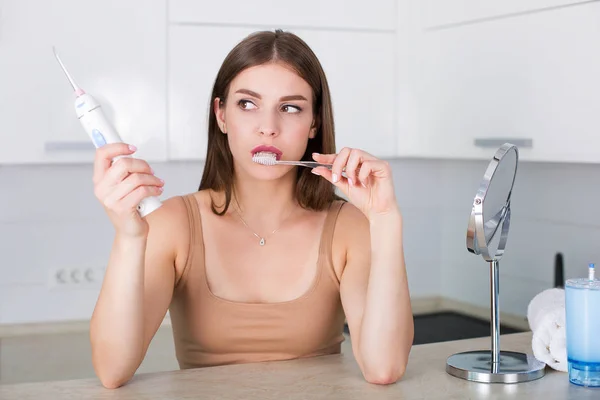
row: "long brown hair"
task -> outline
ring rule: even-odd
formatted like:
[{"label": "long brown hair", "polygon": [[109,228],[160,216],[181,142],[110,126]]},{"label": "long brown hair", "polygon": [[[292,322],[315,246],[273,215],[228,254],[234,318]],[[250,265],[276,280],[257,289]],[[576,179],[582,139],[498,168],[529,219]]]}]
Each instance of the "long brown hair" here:
[{"label": "long brown hair", "polygon": [[[256,32],[247,37],[234,47],[225,59],[216,77],[211,96],[208,126],[208,142],[206,160],[199,190],[209,189],[225,192],[225,204],[218,207],[222,210],[218,212],[213,200],[211,206],[214,214],[224,215],[230,204],[233,192],[234,164],[227,138],[219,129],[213,103],[216,98],[220,99],[222,108],[227,98],[230,84],[237,75],[247,68],[271,62],[282,62],[294,69],[312,88],[314,117],[316,132],[315,138],[309,140],[302,160],[312,160],[312,153],[331,154],[335,153],[335,140],[333,114],[330,93],[325,74],[319,61],[314,53],[305,42],[293,33],[277,30]],[[324,179],[311,173],[310,168],[298,168],[296,184],[296,197],[302,208],[319,211],[326,209],[337,197],[331,184]]]}]

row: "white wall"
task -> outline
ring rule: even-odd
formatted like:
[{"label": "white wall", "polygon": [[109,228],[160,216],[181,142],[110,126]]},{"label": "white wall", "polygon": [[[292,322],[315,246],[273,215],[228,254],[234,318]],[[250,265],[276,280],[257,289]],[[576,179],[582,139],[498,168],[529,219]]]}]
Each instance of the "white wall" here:
[{"label": "white wall", "polygon": [[[500,305],[503,312],[525,316],[527,304],[534,295],[554,284],[554,257],[557,252],[563,253],[565,262],[565,278],[587,275],[587,263],[600,261],[600,215],[595,198],[600,195],[600,165],[533,163],[520,163],[513,194],[511,227],[505,255],[500,264]],[[486,162],[445,162],[443,169],[441,191],[446,200],[441,205],[443,216],[443,229],[441,245],[442,263],[442,292],[445,296],[475,304],[489,305],[489,270],[483,259],[465,251],[465,234],[470,205],[477,189],[472,183],[480,181]]]},{"label": "white wall", "polygon": [[[86,165],[69,166],[28,166],[0,167],[0,185],[3,195],[0,199],[0,323],[14,323],[86,319],[90,317],[98,292],[98,286],[85,289],[52,289],[48,287],[49,276],[56,268],[87,266],[101,267],[105,264],[112,240],[112,228],[92,194],[91,167]],[[585,274],[587,263],[600,260],[600,217],[596,200],[600,195],[600,166],[593,165],[521,163],[513,200],[513,221],[506,255],[501,264],[501,310],[525,316],[528,301],[539,291],[552,286],[554,253],[559,251],[565,254],[566,277]],[[412,297],[445,296],[475,304],[487,305],[489,301],[487,266],[482,259],[467,252],[465,245],[466,226],[474,194],[487,162],[418,160],[393,160],[396,188],[405,219],[405,250]],[[203,167],[198,163],[153,164],[157,174],[166,180],[166,197],[196,190]],[[534,275],[537,279],[521,278]]]},{"label": "white wall", "polygon": [[[596,28],[593,18],[600,12],[599,3],[573,0],[538,0],[525,4],[516,0],[482,4],[473,0],[397,0],[398,87],[407,92],[398,93],[398,154],[437,157],[466,157],[475,154],[459,141],[473,138],[461,128],[471,127],[473,108],[453,99],[454,93],[473,93],[474,104],[480,103],[479,91],[495,104],[484,103],[498,119],[479,114],[481,125],[474,132],[497,129],[508,135],[511,129],[533,135],[549,143],[569,160],[597,160],[595,147],[582,133],[595,126],[594,97],[576,97],[586,108],[569,101],[571,90],[594,93],[585,75],[566,75],[568,79],[555,79],[562,90],[547,98],[543,91],[533,91],[529,109],[520,108],[508,98],[511,108],[498,99],[497,93],[467,79],[459,82],[440,75],[429,93],[441,109],[427,109],[426,103],[414,102],[407,89],[415,79],[403,61],[419,53],[413,47],[435,57],[446,53],[425,46],[429,40],[440,39],[439,49],[448,49],[443,40],[451,40],[457,32],[464,34],[466,39],[478,41],[478,32],[484,32],[508,48],[520,50],[506,60],[545,62],[545,47],[525,38],[547,38],[535,28],[542,25],[554,35],[547,37],[552,50],[552,37],[560,49],[573,47],[562,39],[563,31],[550,29],[556,26],[566,29],[579,45],[580,52],[553,58],[545,70],[543,88],[552,88],[552,79],[563,75],[546,73],[551,69],[594,65],[580,57],[588,51],[581,43],[594,43]],[[100,284],[50,286],[56,271],[63,268],[80,272],[89,269],[99,272],[106,262],[112,239],[112,228],[92,194],[91,165],[39,165],[0,166],[0,305],[0,323],[89,319]],[[595,199],[600,193],[600,164],[549,163],[521,163],[513,200],[513,218],[507,252],[501,263],[501,311],[525,316],[528,301],[538,292],[552,285],[554,253],[561,252],[565,255],[567,277],[583,275],[588,262],[599,261],[600,215]],[[473,197],[488,162],[432,159],[393,159],[397,193],[405,216],[405,246],[410,285],[413,297],[443,296],[485,306],[489,303],[488,270],[482,259],[467,252],[465,245],[466,227]],[[151,164],[166,181],[165,196],[187,193],[197,189],[203,166],[198,162]],[[485,54],[457,44],[466,53],[465,64],[447,64],[451,57],[430,65],[429,72],[448,72],[448,66],[453,65],[468,78],[470,71],[503,78],[485,81],[499,84],[510,77],[505,67],[488,60],[484,65],[473,61]],[[503,32],[511,32],[513,22],[525,32],[523,41],[507,41]],[[558,111],[537,117],[529,111],[555,110],[544,103],[551,100]],[[456,128],[453,136],[446,121],[439,119],[442,115],[451,116]],[[523,81],[510,80],[518,89],[532,83],[528,75]],[[437,121],[439,128],[428,131],[422,127]],[[548,133],[561,134],[562,143]],[[410,115],[414,112],[422,117],[418,122]],[[555,153],[546,151],[546,155],[559,159]],[[577,77],[589,86],[577,85]],[[515,72],[530,72],[520,66]],[[560,118],[558,125],[550,117]],[[577,114],[584,108],[588,114]],[[526,124],[533,117],[535,124]]]},{"label": "white wall", "polygon": [[[113,229],[93,194],[91,165],[72,165],[68,166],[22,166],[0,167],[0,185],[5,195],[0,198],[0,252],[2,259],[0,266],[0,323],[16,323],[86,319],[90,317],[99,289],[97,284],[79,290],[76,285],[50,287],[53,274],[59,268],[101,267],[105,265],[112,241]],[[405,211],[407,256],[413,296],[434,296],[440,294],[440,216],[434,215],[437,201],[434,197],[422,198],[421,194],[438,182],[439,170],[435,163],[414,161],[395,162],[397,188]],[[157,176],[166,179],[165,197],[197,190],[203,167],[201,163],[154,163]],[[422,248],[427,243],[429,248]]]}]

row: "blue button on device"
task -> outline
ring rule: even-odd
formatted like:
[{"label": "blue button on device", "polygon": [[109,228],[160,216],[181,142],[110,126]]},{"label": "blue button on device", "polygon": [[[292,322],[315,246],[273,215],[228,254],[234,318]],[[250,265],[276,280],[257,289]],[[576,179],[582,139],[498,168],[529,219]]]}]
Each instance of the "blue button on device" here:
[{"label": "blue button on device", "polygon": [[106,143],[106,141],[104,137],[101,133],[101,132],[96,129],[93,129],[92,132],[92,139],[96,147],[101,147],[105,145]]}]

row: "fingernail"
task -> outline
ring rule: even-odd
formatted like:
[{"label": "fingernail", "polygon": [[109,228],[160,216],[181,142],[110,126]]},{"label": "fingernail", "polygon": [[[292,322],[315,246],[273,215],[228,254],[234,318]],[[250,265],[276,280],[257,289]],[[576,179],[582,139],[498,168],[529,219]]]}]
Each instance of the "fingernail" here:
[{"label": "fingernail", "polygon": [[367,187],[364,182],[361,182],[361,184],[364,188],[368,188]]},{"label": "fingernail", "polygon": [[349,178],[348,181],[349,185],[352,186],[355,184],[353,182],[352,179]]},{"label": "fingernail", "polygon": [[339,179],[337,174],[332,174],[332,179],[334,183],[337,183],[338,179]]},{"label": "fingernail", "polygon": [[150,172],[153,176],[155,174],[153,169],[151,168],[150,167]]},{"label": "fingernail", "polygon": [[316,156],[321,155],[319,153],[315,152],[312,153],[313,156]]},{"label": "fingernail", "polygon": [[311,172],[315,175],[320,176],[319,172],[315,169],[312,169]]},{"label": "fingernail", "polygon": [[164,189],[163,187],[158,187],[158,189],[161,193]]},{"label": "fingernail", "polygon": [[160,182],[164,184],[164,180],[159,178]]},{"label": "fingernail", "polygon": [[130,145],[128,146],[129,150],[134,151],[138,150],[137,149],[134,145]]}]

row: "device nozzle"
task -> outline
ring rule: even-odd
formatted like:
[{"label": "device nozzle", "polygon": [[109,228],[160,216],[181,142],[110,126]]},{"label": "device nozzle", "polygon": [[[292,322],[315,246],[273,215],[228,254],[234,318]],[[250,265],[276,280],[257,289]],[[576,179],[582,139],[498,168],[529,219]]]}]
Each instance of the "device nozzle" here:
[{"label": "device nozzle", "polygon": [[69,81],[75,92],[77,96],[84,94],[85,92],[79,87],[71,76],[62,62],[54,46],[52,46],[53,52],[65,75]]}]

